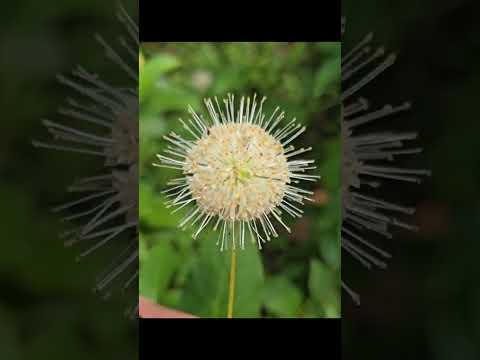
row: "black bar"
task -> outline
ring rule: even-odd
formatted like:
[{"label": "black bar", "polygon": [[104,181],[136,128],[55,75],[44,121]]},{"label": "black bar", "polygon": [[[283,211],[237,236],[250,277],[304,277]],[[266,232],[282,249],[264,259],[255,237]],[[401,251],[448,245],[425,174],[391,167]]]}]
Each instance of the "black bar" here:
[{"label": "black bar", "polygon": [[251,348],[262,347],[264,351],[273,350],[294,350],[299,354],[313,349],[313,354],[328,354],[328,359],[341,359],[341,319],[335,319],[139,319],[139,358],[143,360],[148,359],[157,359],[168,350],[174,350],[176,356],[182,357],[183,353],[204,349],[213,353],[222,353],[224,345],[237,355],[242,348]]},{"label": "black bar", "polygon": [[198,3],[182,2],[179,9],[171,5],[165,6],[164,2],[152,1],[140,1],[140,41],[146,42],[207,41],[340,41],[341,33],[341,10],[340,1],[336,0],[328,2],[311,2],[307,5],[300,6],[299,3],[295,3],[297,7],[281,2],[274,2],[265,4],[265,9],[260,7],[260,2],[253,4],[245,2],[223,2],[221,6],[203,2]]}]

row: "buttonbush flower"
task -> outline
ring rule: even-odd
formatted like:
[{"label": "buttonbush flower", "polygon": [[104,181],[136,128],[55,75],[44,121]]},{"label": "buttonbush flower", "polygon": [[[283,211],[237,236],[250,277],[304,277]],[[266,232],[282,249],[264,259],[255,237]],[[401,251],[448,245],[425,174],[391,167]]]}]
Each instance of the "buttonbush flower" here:
[{"label": "buttonbush flower", "polygon": [[282,219],[282,214],[286,213],[295,218],[300,218],[303,213],[302,206],[312,193],[301,188],[298,184],[302,181],[316,181],[320,176],[308,174],[308,171],[315,169],[314,160],[299,159],[295,157],[311,150],[311,147],[296,149],[291,143],[307,129],[294,119],[281,125],[285,114],[277,107],[268,118],[263,112],[264,97],[258,104],[255,97],[242,97],[236,109],[234,95],[228,94],[221,107],[217,98],[204,100],[209,114],[208,120],[196,113],[193,108],[189,107],[191,118],[186,121],[179,119],[190,136],[187,140],[174,132],[164,137],[169,143],[163,154],[157,154],[159,162],[153,165],[179,170],[182,176],[169,181],[170,188],[163,192],[169,199],[166,205],[175,212],[193,204],[178,225],[183,228],[196,226],[192,237],[196,238],[209,224],[213,224],[213,230],[219,229],[219,239],[217,243],[221,250],[238,247],[243,249],[248,236],[260,249],[265,243],[278,236],[276,228],[279,225],[289,232],[289,228]]}]

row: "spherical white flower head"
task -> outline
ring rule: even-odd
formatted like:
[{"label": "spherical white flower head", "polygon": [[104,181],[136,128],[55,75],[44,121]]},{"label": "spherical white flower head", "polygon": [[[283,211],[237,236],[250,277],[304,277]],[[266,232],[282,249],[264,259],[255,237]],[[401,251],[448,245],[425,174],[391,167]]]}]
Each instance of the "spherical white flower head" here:
[{"label": "spherical white flower head", "polygon": [[185,168],[186,172],[193,175],[188,178],[190,190],[201,210],[207,213],[216,215],[225,220],[237,220],[246,221],[255,219],[279,205],[283,197],[286,185],[290,181],[287,161],[281,143],[259,126],[251,124],[232,123],[234,124],[220,125],[212,127],[208,136],[197,143],[188,154]]},{"label": "spherical white flower head", "polygon": [[165,138],[172,144],[164,151],[169,155],[156,155],[162,163],[153,165],[181,170],[185,176],[169,182],[173,187],[163,192],[173,199],[168,202],[168,207],[177,206],[176,211],[191,203],[196,205],[179,224],[181,228],[199,223],[195,238],[213,218],[217,219],[214,228],[222,227],[219,242],[222,250],[226,247],[229,238],[234,248],[236,240],[243,249],[246,232],[250,233],[252,239],[261,248],[263,243],[278,235],[273,224],[277,222],[290,231],[281,218],[283,211],[294,217],[301,217],[303,212],[294,203],[302,205],[310,192],[293,186],[301,180],[316,181],[318,176],[304,174],[308,170],[314,169],[312,160],[289,160],[289,158],[311,150],[311,148],[296,149],[288,144],[306,130],[294,119],[282,128],[277,128],[285,114],[277,108],[267,121],[262,111],[264,97],[258,109],[255,98],[241,98],[239,109],[235,112],[233,95],[224,100],[225,107],[223,112],[215,98],[216,106],[209,98],[205,101],[211,120],[207,121],[190,109],[191,119],[187,122],[180,120],[187,131],[193,136],[194,140],[186,140],[173,132]]}]

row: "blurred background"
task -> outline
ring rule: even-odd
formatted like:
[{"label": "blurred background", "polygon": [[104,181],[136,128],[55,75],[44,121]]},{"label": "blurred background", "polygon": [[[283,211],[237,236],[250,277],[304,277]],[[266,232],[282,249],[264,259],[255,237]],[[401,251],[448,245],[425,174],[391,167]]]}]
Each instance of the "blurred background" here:
[{"label": "blurred background", "polygon": [[203,317],[226,317],[230,252],[221,252],[216,245],[218,233],[206,230],[194,241],[189,230],[182,232],[176,227],[185,213],[181,211],[172,215],[163,203],[165,199],[160,192],[165,189],[169,179],[179,176],[176,171],[152,166],[156,154],[161,152],[167,143],[161,137],[171,131],[185,134],[178,117],[186,117],[189,103],[197,111],[207,115],[203,105],[203,98],[211,96],[225,97],[229,91],[238,99],[242,96],[268,96],[264,109],[266,114],[270,114],[278,104],[285,112],[288,120],[295,117],[309,128],[305,134],[295,140],[295,147],[313,146],[313,151],[304,156],[317,160],[318,169],[314,171],[323,177],[317,184],[303,184],[306,188],[315,192],[315,204],[306,204],[304,217],[296,221],[287,219],[292,231],[290,235],[280,229],[280,237],[267,244],[261,252],[249,242],[245,250],[238,253],[237,287],[234,317],[340,317],[340,245],[338,236],[340,208],[339,204],[340,168],[339,109],[330,107],[338,98],[340,86],[340,43],[143,43],[141,47],[140,78],[140,294],[160,304]]},{"label": "blurred background", "polygon": [[[114,297],[105,302],[92,292],[96,275],[108,264],[113,252],[95,255],[77,264],[75,260],[78,248],[65,249],[58,233],[65,229],[58,216],[50,212],[51,208],[72,199],[66,194],[66,187],[77,178],[96,174],[103,165],[101,161],[95,162],[90,157],[33,148],[31,139],[44,140],[50,139],[41,122],[43,118],[60,119],[57,109],[64,104],[67,97],[74,97],[76,93],[57,82],[56,74],[67,74],[79,64],[114,84],[123,83],[122,73],[104,55],[104,51],[94,38],[95,33],[101,33],[111,43],[124,30],[116,17],[116,1],[75,0],[63,2],[27,0],[3,3],[0,15],[0,64],[2,120],[0,124],[0,196],[2,204],[0,208],[1,239],[0,264],[0,359],[133,359],[138,352],[136,322],[128,321],[123,315],[125,305],[123,299]],[[136,1],[124,0],[123,4],[135,19],[137,14]]]},{"label": "blurred background", "polygon": [[480,167],[478,105],[478,95],[480,48],[478,15],[480,6],[476,1],[420,1],[408,0],[400,2],[366,0],[362,1],[344,0],[342,9],[347,19],[347,29],[343,47],[346,51],[370,32],[374,32],[377,43],[398,54],[398,62],[377,80],[366,88],[363,95],[369,97],[373,105],[379,107],[385,103],[400,104],[407,100],[414,102],[412,110],[397,117],[382,120],[377,129],[403,129],[418,130],[420,134],[419,145],[425,148],[424,154],[406,161],[407,166],[432,169],[434,175],[422,185],[407,185],[390,182],[385,197],[409,205],[417,204],[417,212],[412,221],[421,227],[419,232],[397,231],[392,240],[383,242],[383,247],[391,252],[393,257],[387,270],[368,272],[345,256],[342,260],[342,276],[362,295],[362,304],[358,309],[346,295],[342,299],[344,357],[359,359],[480,359],[480,297],[478,256],[480,249],[478,230],[480,223]]}]

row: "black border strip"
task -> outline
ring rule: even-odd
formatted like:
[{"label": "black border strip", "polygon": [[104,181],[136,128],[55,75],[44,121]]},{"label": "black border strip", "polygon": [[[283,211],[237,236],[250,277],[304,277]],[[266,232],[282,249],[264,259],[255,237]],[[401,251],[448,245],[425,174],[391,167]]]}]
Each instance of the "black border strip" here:
[{"label": "black border strip", "polygon": [[314,350],[314,354],[320,352],[320,356],[324,355],[329,359],[340,359],[342,350],[341,345],[341,319],[202,319],[141,319],[139,321],[139,358],[143,360],[151,358],[156,360],[167,350],[173,349],[181,353],[197,349],[208,349],[213,353],[222,353],[227,356],[222,350],[224,345],[228,346],[237,355],[237,351],[244,347],[251,348],[258,345],[277,350],[286,349],[294,350],[299,353],[310,350]]},{"label": "black border strip", "polygon": [[313,2],[306,5],[296,7],[285,3],[265,3],[266,9],[258,9],[260,3],[253,5],[246,2],[242,3],[228,2],[221,5],[201,2],[201,4],[182,3],[183,8],[164,8],[158,1],[140,1],[139,17],[140,21],[140,41],[145,42],[232,41],[341,41],[341,8],[340,1],[331,1],[327,4]]}]

